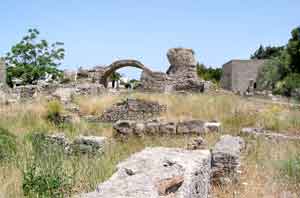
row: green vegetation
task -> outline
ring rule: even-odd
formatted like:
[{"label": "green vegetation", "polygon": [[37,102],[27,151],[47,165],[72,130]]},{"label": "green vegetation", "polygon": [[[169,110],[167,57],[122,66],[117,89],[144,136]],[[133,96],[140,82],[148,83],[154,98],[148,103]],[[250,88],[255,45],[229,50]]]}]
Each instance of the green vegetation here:
[{"label": "green vegetation", "polygon": [[2,162],[10,159],[15,155],[16,151],[16,137],[9,132],[9,131],[5,129],[0,127],[0,163]]},{"label": "green vegetation", "polygon": [[269,59],[261,70],[258,77],[258,87],[262,89],[268,89],[272,91],[277,94],[281,94],[287,96],[292,96],[294,91],[300,88],[300,79],[299,81],[300,73],[300,27],[296,27],[298,28],[293,29],[291,33],[292,37],[289,39],[288,44],[284,47],[270,47],[264,48],[261,46],[254,54],[251,58],[264,59]]},{"label": "green vegetation", "polygon": [[216,83],[218,83],[220,81],[222,73],[222,69],[220,68],[210,68],[212,67],[207,68],[205,65],[201,64],[198,63],[197,66],[197,73],[199,77],[203,79],[208,81],[212,81]]},{"label": "green vegetation", "polygon": [[[117,72],[113,72],[110,77],[110,79],[112,82],[112,88],[115,88],[116,85],[117,89],[119,85],[118,82],[122,76],[121,74]],[[117,81],[117,86],[116,84]]]},{"label": "green vegetation", "polygon": [[[97,185],[107,179],[115,172],[117,164],[133,153],[137,152],[146,147],[160,146],[185,148],[194,136],[152,136],[140,138],[134,138],[124,141],[120,141],[111,137],[113,133],[112,124],[90,123],[82,119],[68,127],[60,127],[49,122],[48,117],[56,117],[62,110],[59,103],[34,100],[27,103],[0,106],[1,113],[0,122],[1,126],[7,126],[3,137],[10,139],[14,146],[2,146],[2,135],[0,135],[0,154],[4,150],[7,157],[7,151],[12,152],[10,159],[7,163],[0,163],[0,194],[6,197],[71,197],[82,192],[94,191]],[[224,134],[238,135],[242,127],[260,127],[290,133],[300,130],[299,118],[300,114],[299,110],[276,105],[264,104],[257,104],[246,99],[231,95],[225,95],[193,94],[188,96],[172,94],[150,94],[130,92],[130,95],[124,94],[119,95],[91,96],[79,97],[74,99],[79,107],[82,115],[100,115],[103,111],[116,102],[128,97],[133,97],[155,101],[168,105],[167,111],[162,115],[163,119],[172,121],[189,119],[216,120],[222,122],[222,129],[220,133],[208,134],[203,137],[208,141],[209,149],[213,146],[219,137]],[[260,197],[261,193],[269,193],[270,183],[274,184],[273,189],[288,188],[299,192],[299,187],[294,187],[295,179],[280,166],[278,169],[278,162],[289,160],[289,156],[299,154],[299,144],[293,142],[287,143],[274,143],[264,139],[260,140],[244,137],[247,142],[247,150],[244,155],[241,181],[249,184],[246,189],[243,185],[229,187],[234,188],[236,192],[241,193],[246,197]],[[80,135],[87,135],[106,136],[109,140],[109,144],[103,149],[103,154],[94,156],[78,154],[74,155],[66,155],[59,146],[55,147],[45,141],[45,135],[62,131],[70,139]],[[228,188],[212,189],[216,197],[228,197]],[[287,178],[283,183],[277,179],[279,174]],[[15,135],[8,135],[8,130]],[[17,147],[14,142],[18,142]]]},{"label": "green vegetation", "polygon": [[48,101],[47,108],[47,119],[51,122],[57,125],[61,123],[62,119],[63,106],[62,105],[58,100],[53,100],[49,102]]},{"label": "green vegetation", "polygon": [[13,80],[18,79],[22,81],[22,84],[34,84],[39,80],[44,78],[48,75],[52,75],[51,79],[57,79],[61,77],[61,71],[57,69],[57,66],[60,65],[60,61],[64,59],[64,49],[60,47],[64,44],[58,41],[50,45],[46,40],[37,40],[40,33],[37,29],[29,29],[28,34],[24,36],[22,40],[11,48],[11,51],[7,53],[5,57],[5,61],[7,66],[7,83],[11,86],[13,86]]},{"label": "green vegetation", "polygon": [[290,157],[290,159],[285,160],[281,162],[280,168],[281,174],[284,178],[288,180],[296,183],[300,183],[300,157],[298,156],[293,156],[295,157]]},{"label": "green vegetation", "polygon": [[253,55],[251,55],[251,59],[269,59],[271,58],[280,56],[281,51],[284,50],[284,46],[278,46],[280,47],[273,46],[269,46],[265,47],[261,45],[260,46],[256,51],[255,51]]}]

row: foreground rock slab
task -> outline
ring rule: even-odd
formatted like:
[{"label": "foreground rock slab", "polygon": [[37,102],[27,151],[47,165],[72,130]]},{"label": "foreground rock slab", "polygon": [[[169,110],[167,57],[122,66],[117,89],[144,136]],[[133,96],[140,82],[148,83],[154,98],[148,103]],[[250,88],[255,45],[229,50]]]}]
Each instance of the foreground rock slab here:
[{"label": "foreground rock slab", "polygon": [[116,173],[107,181],[98,186],[95,192],[80,195],[81,198],[136,198],[165,198],[169,197],[180,198],[207,198],[209,192],[211,157],[210,152],[207,150],[190,151],[181,149],[169,148],[159,148],[147,148],[140,152],[133,155],[123,162],[118,165]]},{"label": "foreground rock slab", "polygon": [[230,183],[237,181],[239,178],[239,174],[240,170],[239,170],[241,163],[241,152],[244,147],[245,147],[245,143],[243,139],[239,137],[234,137],[229,135],[225,135],[220,138],[220,139],[216,144],[212,150],[212,182],[215,183],[227,184]]}]

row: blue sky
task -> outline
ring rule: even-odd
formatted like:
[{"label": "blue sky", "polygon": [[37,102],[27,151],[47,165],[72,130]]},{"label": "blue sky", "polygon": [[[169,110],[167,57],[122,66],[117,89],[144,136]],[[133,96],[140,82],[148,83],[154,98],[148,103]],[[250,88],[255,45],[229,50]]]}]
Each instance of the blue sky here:
[{"label": "blue sky", "polygon": [[[198,61],[210,66],[219,67],[230,59],[246,59],[260,44],[269,45],[280,45],[285,44],[290,36],[291,29],[300,25],[300,0],[230,0],[222,1],[212,0],[208,1],[196,0],[111,0],[107,1],[98,0],[1,0],[0,9],[1,28],[0,45],[0,56],[5,54],[13,44],[19,41],[29,28],[39,28],[42,37],[50,41],[60,41],[65,42],[66,56],[61,68],[77,68],[81,66],[88,67],[101,64],[109,64],[115,60],[122,58],[136,58],[154,70],[165,71],[169,66],[166,56],[167,49],[174,47],[189,47],[195,50]],[[130,76],[137,76],[137,69],[124,71]]]}]

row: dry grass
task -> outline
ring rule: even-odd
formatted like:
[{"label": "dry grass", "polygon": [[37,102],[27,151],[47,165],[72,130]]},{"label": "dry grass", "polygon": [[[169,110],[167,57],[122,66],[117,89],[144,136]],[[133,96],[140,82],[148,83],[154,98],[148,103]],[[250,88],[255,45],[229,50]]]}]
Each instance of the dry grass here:
[{"label": "dry grass", "polygon": [[[83,120],[76,122],[69,126],[58,127],[48,122],[45,118],[47,111],[47,103],[42,101],[37,102],[0,106],[0,126],[4,127],[17,136],[19,144],[18,162],[12,162],[8,164],[0,165],[0,197],[22,197],[22,164],[26,163],[26,156],[30,155],[30,144],[28,144],[27,135],[33,132],[41,132],[46,133],[63,132],[71,138],[79,134],[88,135],[101,135],[110,137],[111,143],[101,157],[93,158],[81,157],[64,159],[64,167],[67,171],[75,165],[76,171],[72,188],[72,193],[85,192],[93,190],[97,184],[107,179],[115,171],[115,167],[118,162],[126,158],[132,153],[139,151],[148,146],[185,147],[192,137],[188,136],[166,137],[148,137],[131,139],[127,142],[119,142],[112,138],[112,128],[111,124],[88,123]],[[94,97],[80,97],[75,99],[75,103],[79,105],[82,115],[100,115],[106,108],[127,97],[133,97],[155,101],[168,106],[168,110],[162,117],[168,120],[184,120],[188,119],[217,120],[222,122],[222,130],[221,134],[212,134],[205,136],[211,148],[222,133],[238,135],[242,127],[261,127],[287,133],[299,135],[300,127],[300,114],[299,110],[278,105],[258,103],[232,95],[201,95],[197,94],[191,95],[151,94],[132,93],[127,95],[113,95]],[[299,154],[300,144],[289,142],[277,143],[248,138],[245,137],[248,147],[244,154],[241,180],[240,184],[213,188],[215,197],[273,197],[283,190],[296,191],[300,189],[298,185],[286,179],[282,180],[278,166],[279,162]]]}]

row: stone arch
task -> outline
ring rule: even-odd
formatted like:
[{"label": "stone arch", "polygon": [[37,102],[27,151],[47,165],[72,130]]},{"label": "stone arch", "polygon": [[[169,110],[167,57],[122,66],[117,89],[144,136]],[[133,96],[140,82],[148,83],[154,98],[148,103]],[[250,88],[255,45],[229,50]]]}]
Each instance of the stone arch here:
[{"label": "stone arch", "polygon": [[128,67],[133,67],[141,69],[145,72],[150,73],[152,73],[152,71],[145,66],[140,62],[136,60],[128,59],[124,60],[119,60],[112,63],[112,64],[105,68],[105,70],[101,78],[100,83],[107,87],[108,82],[107,80],[110,75],[117,70],[121,68]]}]

